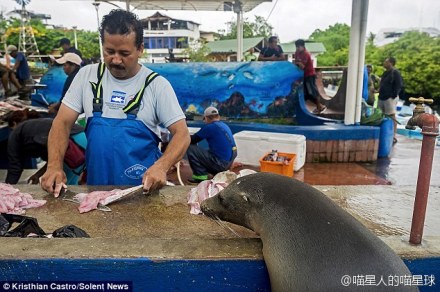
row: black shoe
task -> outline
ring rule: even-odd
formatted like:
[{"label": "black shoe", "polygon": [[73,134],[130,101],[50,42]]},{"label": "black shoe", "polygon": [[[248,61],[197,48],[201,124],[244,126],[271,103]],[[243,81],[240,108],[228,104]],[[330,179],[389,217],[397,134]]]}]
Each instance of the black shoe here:
[{"label": "black shoe", "polygon": [[186,181],[190,184],[193,185],[197,185],[202,182],[206,180],[196,179],[194,178],[190,178]]}]

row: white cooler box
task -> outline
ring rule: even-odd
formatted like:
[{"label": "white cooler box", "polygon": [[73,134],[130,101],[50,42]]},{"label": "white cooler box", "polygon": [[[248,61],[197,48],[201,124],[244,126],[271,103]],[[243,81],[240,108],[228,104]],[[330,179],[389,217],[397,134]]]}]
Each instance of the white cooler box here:
[{"label": "white cooler box", "polygon": [[235,161],[254,166],[260,166],[259,159],[272,150],[278,150],[278,152],[296,153],[296,160],[294,164],[294,170],[297,171],[304,165],[306,156],[306,139],[304,135],[253,131],[242,131],[233,135],[237,146],[238,155]]}]

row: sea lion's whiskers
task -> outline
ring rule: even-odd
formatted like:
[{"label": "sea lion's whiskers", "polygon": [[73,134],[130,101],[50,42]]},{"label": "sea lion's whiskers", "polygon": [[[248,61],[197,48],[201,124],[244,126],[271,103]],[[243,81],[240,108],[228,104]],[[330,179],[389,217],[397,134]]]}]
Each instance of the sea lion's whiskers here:
[{"label": "sea lion's whiskers", "polygon": [[225,229],[229,229],[234,235],[240,238],[241,238],[241,236],[229,226],[223,221],[215,214],[210,214],[210,217],[220,226]]}]

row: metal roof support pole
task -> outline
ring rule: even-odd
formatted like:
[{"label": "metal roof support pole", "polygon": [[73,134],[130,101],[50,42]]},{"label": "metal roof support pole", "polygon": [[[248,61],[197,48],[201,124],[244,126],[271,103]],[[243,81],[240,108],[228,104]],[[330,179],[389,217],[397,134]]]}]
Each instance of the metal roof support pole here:
[{"label": "metal roof support pole", "polygon": [[77,26],[72,26],[72,27],[74,31],[74,40],[75,48],[78,49],[77,33]]},{"label": "metal roof support pole", "polygon": [[366,31],[368,14],[369,0],[361,0],[361,16],[359,25],[359,36],[360,34],[359,43],[359,55],[357,73],[358,71],[357,82],[357,94],[356,98],[355,119],[355,123],[358,124],[360,123],[363,94],[363,87],[365,60],[365,53]]},{"label": "metal roof support pole", "polygon": [[356,110],[357,100],[359,93],[358,79],[359,73],[360,52],[361,36],[361,27],[362,5],[362,0],[352,0],[352,5],[351,28],[350,34],[349,57],[348,65],[347,88],[344,124],[347,125],[352,125],[356,123]]},{"label": "metal roof support pole", "polygon": [[28,17],[24,2],[22,3],[21,16],[21,25],[20,30],[19,47],[19,51],[24,52],[22,53],[26,54],[26,27],[27,23],[26,18]]},{"label": "metal roof support pole", "polygon": [[241,62],[243,57],[243,15],[242,6],[241,2],[237,0],[237,1],[234,2],[233,9],[234,11],[237,15],[237,62]]},{"label": "metal roof support pole", "polygon": [[98,34],[99,43],[100,51],[100,59],[102,63],[104,61],[103,56],[102,39],[101,40],[100,29],[100,24],[99,13],[98,11],[100,3],[98,2],[94,2],[92,3],[95,7],[97,16]]}]

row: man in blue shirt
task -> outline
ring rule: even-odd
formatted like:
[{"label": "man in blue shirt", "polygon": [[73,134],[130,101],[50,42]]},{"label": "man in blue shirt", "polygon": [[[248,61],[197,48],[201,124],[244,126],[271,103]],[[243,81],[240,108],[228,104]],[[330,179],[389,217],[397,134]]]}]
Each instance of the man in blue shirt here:
[{"label": "man in blue shirt", "polygon": [[64,84],[63,89],[60,100],[58,102],[50,104],[48,108],[49,113],[53,114],[57,113],[60,107],[62,100],[67,92],[74,78],[80,69],[82,62],[80,56],[74,53],[66,53],[60,58],[55,60],[56,63],[63,65],[63,69],[66,75],[68,76]]},{"label": "man in blue shirt", "polygon": [[9,45],[7,48],[8,53],[15,59],[15,63],[12,69],[13,73],[14,71],[19,82],[23,88],[26,84],[26,80],[27,81],[31,78],[30,71],[25,55],[21,52],[18,51],[17,47],[13,45]]},{"label": "man in blue shirt", "polygon": [[[220,120],[220,116],[218,110],[212,106],[205,109],[204,114],[204,120],[206,124],[198,132],[191,136],[191,144],[187,151],[187,155],[190,166],[193,172],[192,178],[188,180],[189,183],[196,184],[208,179],[208,174],[214,175],[218,173],[229,169],[237,155],[237,151],[236,144],[231,131],[229,127]],[[208,150],[202,148],[197,145],[197,143],[205,139],[207,140],[209,148]]]}]

